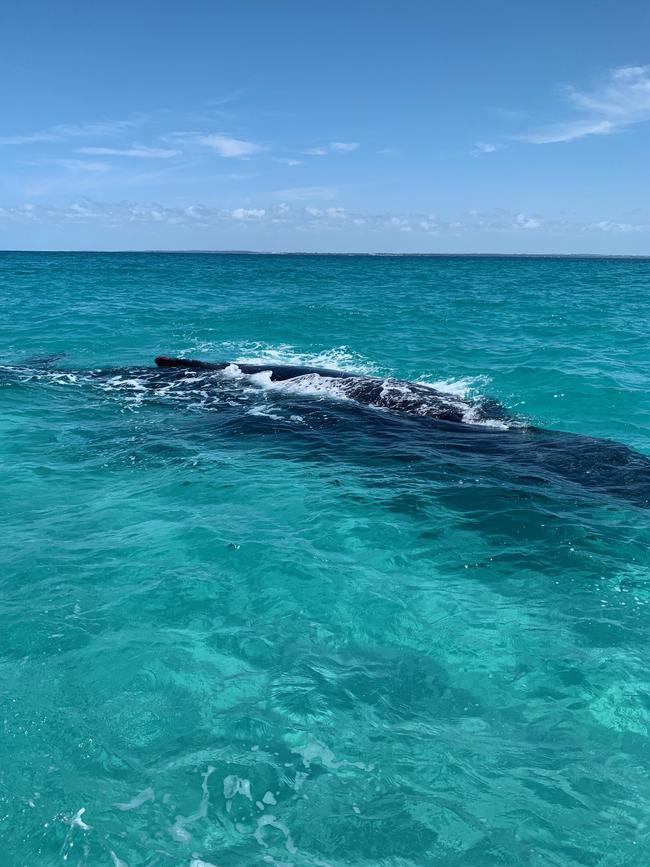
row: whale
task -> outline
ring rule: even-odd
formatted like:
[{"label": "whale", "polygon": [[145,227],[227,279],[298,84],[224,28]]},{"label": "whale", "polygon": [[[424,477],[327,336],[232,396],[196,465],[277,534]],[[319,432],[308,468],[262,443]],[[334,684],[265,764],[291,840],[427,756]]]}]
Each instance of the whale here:
[{"label": "whale", "polygon": [[542,428],[514,415],[496,401],[483,398],[472,400],[421,383],[325,368],[264,362],[216,361],[158,355],[153,365],[80,369],[57,367],[59,356],[38,357],[18,365],[0,365],[0,384],[32,385],[39,382],[93,387],[134,407],[143,402],[162,405],[181,413],[195,433],[255,444],[260,438],[286,438],[301,444],[305,459],[329,460],[336,454],[343,462],[397,462],[433,479],[465,472],[482,475],[489,467],[490,483],[525,495],[543,496],[548,486],[561,486],[567,499],[594,496],[601,504],[612,500],[650,509],[650,458],[622,443],[584,434]]},{"label": "whale", "polygon": [[487,460],[495,466],[506,468],[511,477],[541,490],[550,483],[568,484],[569,497],[587,492],[629,503],[640,508],[650,508],[650,458],[620,442],[576,433],[546,429],[514,417],[499,403],[493,399],[468,400],[422,383],[315,367],[267,363],[217,362],[162,356],[154,359],[159,371],[235,373],[236,377],[265,377],[269,384],[301,383],[316,386],[316,392],[326,397],[344,398],[354,406],[373,412],[382,410],[382,417],[364,415],[364,432],[373,428],[375,439],[389,438],[392,445],[397,424],[398,436],[407,461],[421,462],[435,456],[471,465],[474,460]]},{"label": "whale", "polygon": [[159,368],[213,371],[237,370],[240,374],[251,376],[266,374],[270,383],[279,383],[310,378],[323,382],[334,381],[331,393],[367,406],[458,423],[477,423],[505,418],[507,411],[495,401],[468,402],[450,393],[440,391],[429,385],[388,377],[369,376],[346,371],[308,366],[261,363],[214,362],[161,355],[153,359]]}]

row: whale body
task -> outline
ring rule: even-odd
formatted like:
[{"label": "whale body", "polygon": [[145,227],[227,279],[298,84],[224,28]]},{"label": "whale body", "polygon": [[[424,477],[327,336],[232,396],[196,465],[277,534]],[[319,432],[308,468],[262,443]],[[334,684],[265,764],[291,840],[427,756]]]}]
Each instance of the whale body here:
[{"label": "whale body", "polygon": [[[158,368],[192,371],[231,371],[248,376],[265,375],[269,383],[325,383],[328,388],[316,391],[327,397],[343,397],[364,408],[388,410],[391,421],[384,419],[384,424],[374,423],[386,433],[392,424],[413,420],[405,434],[411,451],[418,460],[428,451],[456,455],[466,466],[479,457],[509,469],[513,476],[542,487],[554,480],[571,483],[571,491],[580,489],[626,501],[643,508],[650,508],[650,458],[616,441],[536,427],[511,417],[498,402],[490,400],[470,401],[423,384],[314,367],[234,362],[216,362],[160,356],[154,360]],[[418,419],[427,427],[412,426]]]},{"label": "whale body", "polygon": [[475,423],[505,417],[505,410],[493,401],[469,402],[449,393],[442,392],[429,385],[391,378],[362,375],[344,371],[306,366],[232,362],[209,362],[201,360],[157,356],[154,361],[159,368],[183,368],[191,370],[222,371],[232,368],[245,375],[267,374],[269,382],[276,383],[312,377],[325,381],[335,380],[333,394],[369,406],[459,423]]},{"label": "whale body", "polygon": [[96,368],[83,370],[52,367],[59,357],[33,359],[29,365],[0,365],[0,383],[25,384],[39,382],[95,387],[110,395],[119,394],[131,405],[147,402],[175,406],[179,411],[203,409],[209,413],[205,429],[216,435],[297,437],[305,446],[304,456],[322,454],[325,461],[335,453],[345,460],[393,460],[417,468],[419,473],[484,472],[490,466],[494,484],[542,496],[547,485],[562,486],[570,499],[590,493],[645,508],[650,508],[650,458],[617,441],[538,427],[512,416],[497,402],[483,399],[474,401],[418,383],[323,368],[266,363],[218,362],[157,356],[155,366]]}]

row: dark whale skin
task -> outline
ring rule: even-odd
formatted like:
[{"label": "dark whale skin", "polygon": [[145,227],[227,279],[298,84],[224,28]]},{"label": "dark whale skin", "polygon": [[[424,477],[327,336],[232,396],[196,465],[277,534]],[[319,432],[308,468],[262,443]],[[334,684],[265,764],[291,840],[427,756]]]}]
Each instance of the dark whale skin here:
[{"label": "dark whale skin", "polygon": [[[315,376],[338,379],[341,384],[340,392],[347,398],[369,406],[432,417],[445,421],[460,423],[466,422],[465,415],[469,405],[426,385],[385,377],[376,377],[348,372],[304,366],[265,364],[255,364],[232,362],[243,374],[269,373],[271,382],[281,382],[306,376]],[[225,370],[231,362],[209,362],[193,359],[174,358],[160,356],[155,359],[156,366],[164,368],[184,368],[198,370]],[[493,403],[490,410],[498,417],[504,416],[502,409]],[[477,420],[483,416],[479,410]]]},{"label": "dark whale skin", "polygon": [[[271,372],[271,380],[277,382],[312,374],[330,378],[357,378],[357,375],[336,370],[288,365],[252,364],[233,362],[244,374],[253,374],[267,371]],[[158,367],[166,367],[217,370],[225,370],[232,362],[210,362],[194,359],[174,358],[166,356],[159,356],[154,359]]]}]

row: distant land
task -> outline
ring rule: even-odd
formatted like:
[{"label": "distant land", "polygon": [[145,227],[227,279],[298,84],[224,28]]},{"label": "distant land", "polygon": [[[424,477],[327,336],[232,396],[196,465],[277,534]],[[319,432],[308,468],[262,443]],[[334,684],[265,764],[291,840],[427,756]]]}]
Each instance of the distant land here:
[{"label": "distant land", "polygon": [[230,249],[193,249],[144,249],[98,250],[91,249],[77,250],[72,249],[52,250],[33,250],[11,249],[0,250],[1,253],[58,254],[64,253],[77,254],[105,254],[109,255],[130,254],[159,254],[272,256],[318,257],[331,257],[412,258],[459,258],[512,259],[632,259],[645,260],[650,259],[650,254],[552,253],[524,253],[440,252],[340,252],[334,251],[320,252],[298,251],[275,251]]}]

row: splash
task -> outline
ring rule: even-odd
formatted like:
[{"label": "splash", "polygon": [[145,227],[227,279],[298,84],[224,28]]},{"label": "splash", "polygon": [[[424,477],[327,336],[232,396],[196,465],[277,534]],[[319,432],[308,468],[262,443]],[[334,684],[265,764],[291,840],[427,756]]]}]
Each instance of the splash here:
[{"label": "splash", "polygon": [[252,364],[291,365],[310,367],[321,367],[348,372],[353,372],[369,375],[377,375],[379,371],[378,365],[345,345],[313,351],[301,350],[289,344],[271,344],[260,342],[226,342],[196,341],[178,351],[179,356],[189,356],[201,354],[219,358],[232,358],[235,362]]}]

